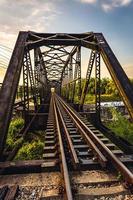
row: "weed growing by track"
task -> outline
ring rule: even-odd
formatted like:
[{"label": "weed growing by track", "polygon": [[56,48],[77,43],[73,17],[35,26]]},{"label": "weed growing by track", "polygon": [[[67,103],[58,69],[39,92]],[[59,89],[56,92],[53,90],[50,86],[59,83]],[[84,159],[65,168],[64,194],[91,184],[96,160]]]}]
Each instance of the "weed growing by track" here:
[{"label": "weed growing by track", "polygon": [[108,129],[109,128],[118,136],[122,137],[123,138],[133,145],[133,123],[132,123],[127,119],[123,116],[122,116],[120,112],[119,112],[114,108],[112,109],[111,110],[113,118],[113,121],[108,123],[107,127],[108,125]]}]

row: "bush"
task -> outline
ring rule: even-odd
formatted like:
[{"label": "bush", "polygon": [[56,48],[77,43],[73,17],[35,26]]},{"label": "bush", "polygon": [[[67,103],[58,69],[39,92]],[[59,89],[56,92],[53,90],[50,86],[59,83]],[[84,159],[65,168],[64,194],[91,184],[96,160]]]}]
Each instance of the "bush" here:
[{"label": "bush", "polygon": [[128,119],[127,119],[123,116],[115,109],[114,108],[112,109],[111,110],[113,118],[113,121],[108,124],[108,127],[117,135],[123,138],[129,142],[129,143],[133,144],[133,123],[129,122]]},{"label": "bush", "polygon": [[19,132],[23,126],[24,124],[24,120],[21,118],[16,118],[12,120],[9,127],[8,132],[6,143],[9,147],[13,148],[15,144],[16,140],[17,133],[19,133]]},{"label": "bush", "polygon": [[33,141],[30,143],[26,143],[23,145],[24,146],[20,148],[15,158],[15,160],[28,160],[37,159],[41,159],[42,157],[44,145],[44,143],[39,140],[37,141]]},{"label": "bush", "polygon": [[[106,94],[102,94],[101,97],[101,102],[106,102],[110,101],[108,102],[113,101],[120,101],[121,100],[119,96],[117,96]],[[85,100],[85,104],[94,104],[95,102],[95,95],[93,95],[87,94]]]}]

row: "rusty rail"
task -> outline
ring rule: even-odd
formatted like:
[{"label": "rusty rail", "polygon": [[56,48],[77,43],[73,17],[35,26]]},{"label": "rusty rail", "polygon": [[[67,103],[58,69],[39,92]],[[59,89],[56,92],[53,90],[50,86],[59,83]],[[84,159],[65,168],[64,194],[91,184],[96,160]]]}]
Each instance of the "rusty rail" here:
[{"label": "rusty rail", "polygon": [[120,171],[124,178],[128,183],[132,185],[133,183],[133,175],[131,171],[115,156],[97,136],[91,131],[77,115],[76,112],[73,111],[70,106],[67,105],[60,97],[56,95],[56,97],[58,100],[66,110],[69,115],[72,116],[75,121],[80,128],[81,126],[83,131],[87,134],[91,141],[95,143],[97,147],[100,151],[101,152],[103,152],[104,156],[110,161],[112,162],[116,169],[116,170]]},{"label": "rusty rail", "polygon": [[70,181],[68,169],[66,160],[64,148],[62,139],[60,127],[59,123],[59,119],[58,117],[56,105],[55,100],[53,95],[52,94],[52,98],[51,100],[53,105],[53,109],[55,118],[55,122],[57,131],[57,134],[59,142],[60,153],[61,161],[61,170],[63,175],[64,183],[64,190],[65,188],[64,195],[64,199],[67,200],[73,200],[73,198],[72,194]]},{"label": "rusty rail", "polygon": [[60,109],[59,103],[56,101],[56,104],[60,119],[63,127],[64,131],[66,137],[70,152],[71,152],[72,159],[73,165],[75,169],[78,167],[79,163],[79,159],[78,158],[72,142],[72,140],[67,129],[66,125],[64,121],[63,116]]},{"label": "rusty rail", "polygon": [[93,153],[95,154],[99,161],[102,167],[106,167],[107,161],[107,160],[103,154],[97,147],[95,144],[90,138],[87,134],[83,129],[81,126],[73,116],[69,110],[67,109],[66,108],[62,102],[60,101],[61,104],[65,110],[71,118],[74,123],[78,129],[79,131],[85,139],[89,146],[91,146]]}]

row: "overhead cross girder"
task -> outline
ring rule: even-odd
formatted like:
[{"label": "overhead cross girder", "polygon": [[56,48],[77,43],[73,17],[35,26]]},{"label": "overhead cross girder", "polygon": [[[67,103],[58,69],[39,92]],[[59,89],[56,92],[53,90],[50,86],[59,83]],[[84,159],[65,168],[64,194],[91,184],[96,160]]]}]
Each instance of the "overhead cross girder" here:
[{"label": "overhead cross girder", "polygon": [[91,42],[80,39],[51,39],[45,40],[47,39],[43,39],[35,42],[31,42],[27,43],[28,47],[31,50],[32,49],[46,45],[60,45],[75,46],[81,46],[95,50],[98,50],[98,46],[95,42]]}]

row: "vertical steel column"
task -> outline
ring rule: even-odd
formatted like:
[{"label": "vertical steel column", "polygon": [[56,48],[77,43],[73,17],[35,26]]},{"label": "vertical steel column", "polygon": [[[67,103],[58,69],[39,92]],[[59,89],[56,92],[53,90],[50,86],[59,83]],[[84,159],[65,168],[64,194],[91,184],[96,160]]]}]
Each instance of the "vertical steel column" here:
[{"label": "vertical steel column", "polygon": [[37,51],[39,50],[35,49],[34,50],[34,67],[35,81],[35,85],[36,93],[37,103],[39,100],[40,95],[39,88],[40,74],[40,68],[39,64],[40,66],[39,59]]},{"label": "vertical steel column", "polygon": [[33,74],[32,63],[31,64],[30,54],[28,50],[26,53],[26,55],[27,61],[26,59],[27,63],[27,67],[29,75],[30,84],[31,88],[31,90],[33,97],[35,110],[37,110],[38,107],[37,102],[36,94],[35,87],[35,82]]},{"label": "vertical steel column", "polygon": [[73,77],[73,69],[72,60],[72,56],[70,56],[69,71],[69,80],[72,81]]},{"label": "vertical steel column", "polygon": [[80,101],[81,95],[81,91],[82,93],[81,86],[81,46],[77,47],[77,55],[76,60],[78,71],[77,70],[78,80],[78,98]]},{"label": "vertical steel column", "polygon": [[[71,54],[70,56],[69,69],[69,80],[72,81],[73,79],[73,63],[72,62],[73,58]],[[71,101],[72,96],[72,92],[73,84],[70,83],[69,86],[69,100]]]},{"label": "vertical steel column", "polygon": [[50,89],[49,84],[47,78],[47,72],[45,63],[44,58],[44,54],[43,56],[40,48],[38,48],[38,52],[40,67],[40,73],[41,71],[40,79],[42,83],[41,86],[40,90],[41,98],[41,102],[43,105],[45,101],[48,101],[45,99],[49,98],[50,94]]},{"label": "vertical steel column", "polygon": [[85,82],[83,87],[82,92],[80,103],[80,107],[82,110],[83,106],[87,92],[90,79],[91,75],[94,62],[95,58],[95,51],[91,51],[91,53],[88,65],[86,76]]},{"label": "vertical steel column", "polygon": [[8,68],[0,91],[0,157],[2,155],[6,141],[8,130],[8,129],[12,115],[13,108],[15,100],[16,93],[19,82],[22,66],[24,49],[25,43],[27,40],[28,36],[28,32],[20,32],[10,60]]},{"label": "vertical steel column", "polygon": [[26,54],[24,54],[23,65],[23,83],[24,97],[24,112],[25,116],[24,117],[27,115],[25,114],[29,112],[29,86],[28,75],[27,58]]},{"label": "vertical steel column", "polygon": [[71,83],[69,82],[71,82],[73,78],[73,74],[72,63],[72,56],[70,56],[69,66],[68,70],[69,68],[69,74],[68,75],[69,79],[68,88],[68,102],[70,100],[71,96],[70,97],[71,93]]},{"label": "vertical steel column", "polygon": [[98,120],[100,120],[100,53],[98,52],[96,52],[95,68],[95,107]]},{"label": "vertical steel column", "polygon": [[[74,81],[72,86],[72,97],[71,102],[74,103],[75,92],[76,82],[77,81]],[[77,64],[75,64],[74,78],[74,80],[77,78],[77,72],[78,68],[77,70]]]},{"label": "vertical steel column", "polygon": [[66,83],[67,81],[66,86],[66,95],[65,95],[67,102],[69,98],[69,83],[68,85],[69,79],[68,81],[69,77],[69,71],[68,64],[65,70],[65,73]]}]

